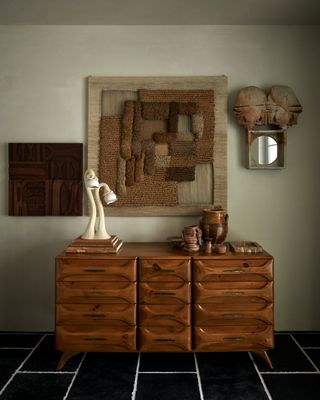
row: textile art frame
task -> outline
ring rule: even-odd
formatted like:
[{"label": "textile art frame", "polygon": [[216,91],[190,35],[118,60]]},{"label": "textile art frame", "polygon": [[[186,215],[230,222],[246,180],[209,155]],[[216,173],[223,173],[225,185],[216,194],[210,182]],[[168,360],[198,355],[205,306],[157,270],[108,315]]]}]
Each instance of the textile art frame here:
[{"label": "textile art frame", "polygon": [[227,210],[227,76],[167,77],[88,77],[88,167],[95,170],[101,182],[105,182],[118,194],[118,201],[108,208],[108,215],[119,216],[156,216],[201,215],[203,209],[219,205]]}]

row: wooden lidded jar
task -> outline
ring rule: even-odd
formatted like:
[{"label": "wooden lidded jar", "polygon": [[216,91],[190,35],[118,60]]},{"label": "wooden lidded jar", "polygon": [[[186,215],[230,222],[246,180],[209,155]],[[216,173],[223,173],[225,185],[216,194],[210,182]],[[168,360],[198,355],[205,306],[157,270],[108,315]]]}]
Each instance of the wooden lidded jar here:
[{"label": "wooden lidded jar", "polygon": [[203,237],[211,239],[213,245],[221,243],[225,241],[228,231],[228,221],[229,217],[226,211],[220,207],[217,207],[212,209],[203,209],[202,214],[202,218],[200,222],[200,227],[203,233]]}]

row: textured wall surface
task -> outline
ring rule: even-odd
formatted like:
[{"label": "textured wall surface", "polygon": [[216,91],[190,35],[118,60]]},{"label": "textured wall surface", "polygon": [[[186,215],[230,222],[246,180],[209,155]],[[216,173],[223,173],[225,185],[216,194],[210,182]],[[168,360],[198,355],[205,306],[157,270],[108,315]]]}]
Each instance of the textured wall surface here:
[{"label": "textured wall surface", "polygon": [[[101,76],[181,76],[225,74],[228,78],[229,95],[228,152],[228,182],[229,240],[256,240],[275,257],[276,330],[320,330],[320,317],[318,307],[320,300],[319,248],[320,160],[319,156],[320,108],[319,45],[320,27],[171,26],[144,27],[60,26],[1,26],[0,31],[0,153],[0,181],[2,188],[0,195],[0,330],[54,330],[54,257],[74,238],[84,231],[87,221],[87,217],[7,217],[7,142],[83,142],[86,149],[86,77],[90,75]],[[237,126],[232,108],[237,91],[245,86],[252,85],[268,88],[275,84],[284,84],[293,88],[304,108],[297,125],[288,130],[287,169],[276,171],[257,171],[244,169],[245,134],[243,128]],[[108,231],[117,234],[125,241],[162,241],[171,235],[177,235],[185,225],[199,222],[195,217],[113,217],[106,220]]]}]

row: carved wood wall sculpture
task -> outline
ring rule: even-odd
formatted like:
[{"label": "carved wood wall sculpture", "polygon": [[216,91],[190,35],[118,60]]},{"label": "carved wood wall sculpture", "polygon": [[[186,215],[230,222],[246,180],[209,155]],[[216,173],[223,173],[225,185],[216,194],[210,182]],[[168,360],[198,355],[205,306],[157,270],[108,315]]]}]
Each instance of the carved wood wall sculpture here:
[{"label": "carved wood wall sculpture", "polygon": [[82,215],[82,173],[83,145],[79,143],[9,143],[9,215],[16,216],[78,216]]},{"label": "carved wood wall sculpture", "polygon": [[302,107],[294,92],[289,86],[278,85],[273,87],[267,93],[258,87],[252,86],[247,87],[239,91],[235,103],[234,109],[239,125],[243,126],[248,129],[252,129],[256,126],[265,125],[273,125],[284,129],[297,123],[298,114],[302,112]]},{"label": "carved wood wall sculpture", "polygon": [[218,77],[172,77],[124,78],[90,77],[88,81],[89,106],[88,115],[88,167],[98,172],[99,179],[108,183],[118,196],[118,202],[107,209],[109,215],[200,215],[203,208],[217,204],[227,207],[226,128],[227,79],[223,76]]},{"label": "carved wood wall sculpture", "polygon": [[262,169],[278,169],[286,167],[286,137],[288,127],[297,124],[298,115],[302,112],[302,107],[294,92],[290,87],[281,85],[273,86],[267,93],[258,87],[252,86],[246,87],[239,91],[235,103],[234,110],[238,123],[246,128],[247,132],[247,168]]}]

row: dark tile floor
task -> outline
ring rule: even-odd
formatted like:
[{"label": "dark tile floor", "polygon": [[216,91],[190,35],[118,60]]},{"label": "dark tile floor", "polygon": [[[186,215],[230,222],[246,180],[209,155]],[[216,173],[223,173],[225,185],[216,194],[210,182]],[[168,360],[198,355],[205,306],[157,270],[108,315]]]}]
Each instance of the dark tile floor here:
[{"label": "dark tile floor", "polygon": [[262,361],[249,353],[183,353],[179,354],[167,353],[94,353],[80,354],[72,358],[61,371],[55,371],[61,353],[54,350],[54,334],[12,333],[0,333],[0,400],[7,400],[127,400],[301,400],[320,400],[320,333],[278,333],[275,338],[276,347],[268,353],[274,365],[274,370],[269,370]]}]

